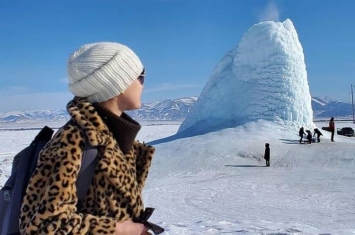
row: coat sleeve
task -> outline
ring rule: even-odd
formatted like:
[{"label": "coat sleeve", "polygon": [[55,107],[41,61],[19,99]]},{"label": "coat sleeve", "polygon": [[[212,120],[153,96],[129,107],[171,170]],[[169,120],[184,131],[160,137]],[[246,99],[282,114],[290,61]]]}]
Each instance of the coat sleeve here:
[{"label": "coat sleeve", "polygon": [[143,144],[137,142],[134,144],[134,148],[136,153],[136,174],[138,185],[140,192],[143,190],[147,176],[148,176],[150,165],[151,167],[151,162],[155,151],[154,147]]},{"label": "coat sleeve", "polygon": [[46,147],[41,153],[35,172],[31,178],[24,197],[21,209],[20,224],[20,231],[22,235],[26,234],[31,235],[41,234],[46,235],[63,234],[80,235],[89,234],[96,235],[107,234],[111,235],[115,234],[116,222],[114,218],[94,216],[94,215],[78,213],[76,206],[77,200],[75,183],[77,178],[81,162],[82,151],[78,148],[72,147],[73,148]]}]

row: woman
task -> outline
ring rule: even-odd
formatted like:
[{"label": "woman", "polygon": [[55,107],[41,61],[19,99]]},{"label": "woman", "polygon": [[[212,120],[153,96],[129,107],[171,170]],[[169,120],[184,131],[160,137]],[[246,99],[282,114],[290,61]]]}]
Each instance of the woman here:
[{"label": "woman", "polygon": [[330,121],[329,122],[329,128],[331,132],[331,141],[334,142],[335,125],[334,121],[334,117],[331,117]]},{"label": "woman", "polygon": [[[68,103],[67,108],[71,120],[59,130],[42,151],[35,171],[27,188],[21,209],[20,226],[21,234],[93,234],[140,235],[149,234],[146,227],[141,223],[134,223],[142,216],[144,208],[142,198],[142,192],[155,149],[134,140],[141,126],[126,114],[126,110],[140,109],[141,105],[141,95],[144,81],[145,71],[139,58],[130,48],[118,43],[99,42],[83,46],[70,55],[67,67],[70,91],[76,96]],[[79,213],[77,206],[76,183],[86,140],[99,151],[97,165],[90,187],[82,204],[82,208]]]}]

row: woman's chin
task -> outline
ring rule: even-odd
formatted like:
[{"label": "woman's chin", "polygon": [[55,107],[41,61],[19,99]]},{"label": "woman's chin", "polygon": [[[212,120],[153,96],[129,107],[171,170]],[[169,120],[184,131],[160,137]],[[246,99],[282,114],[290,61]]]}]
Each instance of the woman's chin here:
[{"label": "woman's chin", "polygon": [[128,109],[126,110],[133,110],[140,109],[142,105],[141,103],[138,103],[133,105]]}]

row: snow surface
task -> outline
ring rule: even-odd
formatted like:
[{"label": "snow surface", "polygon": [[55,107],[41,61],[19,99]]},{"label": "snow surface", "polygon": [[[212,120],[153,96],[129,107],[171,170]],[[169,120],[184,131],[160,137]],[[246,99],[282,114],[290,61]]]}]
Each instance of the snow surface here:
[{"label": "snow surface", "polygon": [[227,53],[218,64],[204,88],[195,105],[184,121],[179,129],[181,135],[190,136],[196,134],[201,134],[229,127],[233,127],[260,119],[267,120],[279,120],[296,122],[300,125],[313,127],[313,113],[311,105],[311,99],[303,50],[296,31],[291,20],[287,19],[283,22],[275,22],[271,21],[255,24],[244,34],[237,48]]},{"label": "snow surface", "polygon": [[[300,235],[321,234],[344,235],[355,234],[355,199],[354,195],[355,183],[355,138],[335,136],[335,142],[329,142],[330,134],[324,130],[321,143],[299,144],[297,133],[269,121],[256,121],[234,128],[230,128],[193,137],[178,139],[155,145],[156,151],[144,193],[145,205],[156,208],[151,221],[161,225],[166,229],[165,235],[225,234],[239,234]],[[4,183],[11,169],[12,157],[32,140],[39,130],[24,130],[16,131],[2,130],[0,134],[0,186]],[[152,142],[174,134],[180,125],[155,123],[142,127],[137,139]],[[264,167],[263,152],[266,141],[271,145],[271,168]],[[336,127],[349,126],[355,128],[354,124],[347,122],[336,122]],[[319,128],[329,123],[316,123]]]}]

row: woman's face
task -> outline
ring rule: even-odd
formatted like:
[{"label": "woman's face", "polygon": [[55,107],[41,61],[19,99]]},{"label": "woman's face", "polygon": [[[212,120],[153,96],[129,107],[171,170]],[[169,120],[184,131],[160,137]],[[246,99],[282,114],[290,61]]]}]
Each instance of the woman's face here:
[{"label": "woman's face", "polygon": [[117,100],[118,104],[118,105],[122,111],[128,110],[132,110],[141,108],[141,96],[143,88],[143,86],[140,81],[137,79],[120,95],[119,95]]}]

